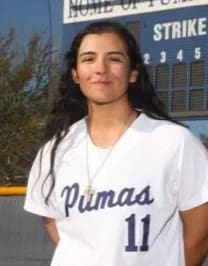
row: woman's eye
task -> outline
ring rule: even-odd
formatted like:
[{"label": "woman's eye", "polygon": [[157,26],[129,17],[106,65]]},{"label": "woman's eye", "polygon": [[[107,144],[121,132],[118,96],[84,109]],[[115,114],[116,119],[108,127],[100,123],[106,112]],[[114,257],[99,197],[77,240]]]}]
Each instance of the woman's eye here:
[{"label": "woman's eye", "polygon": [[121,62],[121,58],[115,57],[111,57],[110,60],[114,62]]},{"label": "woman's eye", "polygon": [[85,57],[87,58],[83,58],[82,61],[85,62],[92,62],[93,60],[93,58],[91,57]]}]

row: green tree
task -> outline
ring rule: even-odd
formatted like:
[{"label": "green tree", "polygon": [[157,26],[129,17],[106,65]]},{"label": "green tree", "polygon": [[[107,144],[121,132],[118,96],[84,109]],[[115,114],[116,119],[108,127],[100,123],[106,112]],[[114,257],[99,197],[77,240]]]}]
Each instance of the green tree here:
[{"label": "green tree", "polygon": [[53,75],[53,72],[58,74],[59,66],[58,62],[51,64],[51,44],[49,40],[43,41],[41,34],[34,34],[30,39],[25,49],[21,51],[18,48],[14,28],[10,28],[6,36],[0,34],[0,184],[9,183],[14,183],[18,176],[25,177],[28,175],[29,169],[42,140],[44,120],[48,109],[48,97],[53,90],[50,79]]},{"label": "green tree", "polygon": [[208,136],[204,134],[203,135],[202,133],[200,137],[203,143],[208,150]]}]

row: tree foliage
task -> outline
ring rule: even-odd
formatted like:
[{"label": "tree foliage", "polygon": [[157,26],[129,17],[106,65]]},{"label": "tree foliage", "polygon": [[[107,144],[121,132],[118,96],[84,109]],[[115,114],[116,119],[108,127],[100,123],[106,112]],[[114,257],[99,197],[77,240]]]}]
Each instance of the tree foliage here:
[{"label": "tree foliage", "polygon": [[18,176],[22,177],[26,177],[32,162],[42,140],[43,128],[45,116],[48,108],[48,103],[47,99],[51,92],[50,78],[53,71],[57,71],[59,66],[58,62],[51,65],[51,46],[49,40],[43,42],[40,34],[34,34],[30,39],[25,49],[19,50],[16,39],[14,28],[10,28],[7,35],[0,34],[0,123],[0,184],[9,183],[14,183]]},{"label": "tree foliage", "polygon": [[208,136],[204,134],[200,134],[202,135],[200,137],[203,143],[207,149],[208,151]]}]

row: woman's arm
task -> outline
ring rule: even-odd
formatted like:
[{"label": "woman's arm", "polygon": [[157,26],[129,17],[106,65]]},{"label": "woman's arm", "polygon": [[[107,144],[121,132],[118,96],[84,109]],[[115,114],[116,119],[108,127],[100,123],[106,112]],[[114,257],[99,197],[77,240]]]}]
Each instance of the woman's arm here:
[{"label": "woman's arm", "polygon": [[186,261],[186,266],[202,266],[203,263],[205,259],[208,254],[208,203],[207,203],[198,207],[185,211],[180,212],[181,219],[183,224],[184,236],[185,257]]},{"label": "woman's arm", "polygon": [[55,245],[57,245],[59,241],[59,237],[55,221],[55,219],[46,217],[43,217],[43,219],[44,225],[49,236],[52,241]]}]

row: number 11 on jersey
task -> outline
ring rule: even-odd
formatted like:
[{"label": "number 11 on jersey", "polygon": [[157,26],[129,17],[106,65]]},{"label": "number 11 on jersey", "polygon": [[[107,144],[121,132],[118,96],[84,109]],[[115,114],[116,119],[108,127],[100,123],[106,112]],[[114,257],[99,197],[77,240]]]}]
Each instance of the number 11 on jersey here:
[{"label": "number 11 on jersey", "polygon": [[[129,252],[134,252],[138,251],[138,247],[136,244],[135,235],[136,221],[135,214],[131,214],[125,221],[127,222],[128,230],[128,244],[129,245],[125,246],[125,250]],[[140,220],[140,221],[142,225],[142,232],[141,245],[139,248],[140,251],[148,251],[149,247],[148,242],[149,235],[150,221],[150,216],[149,214]]]}]

